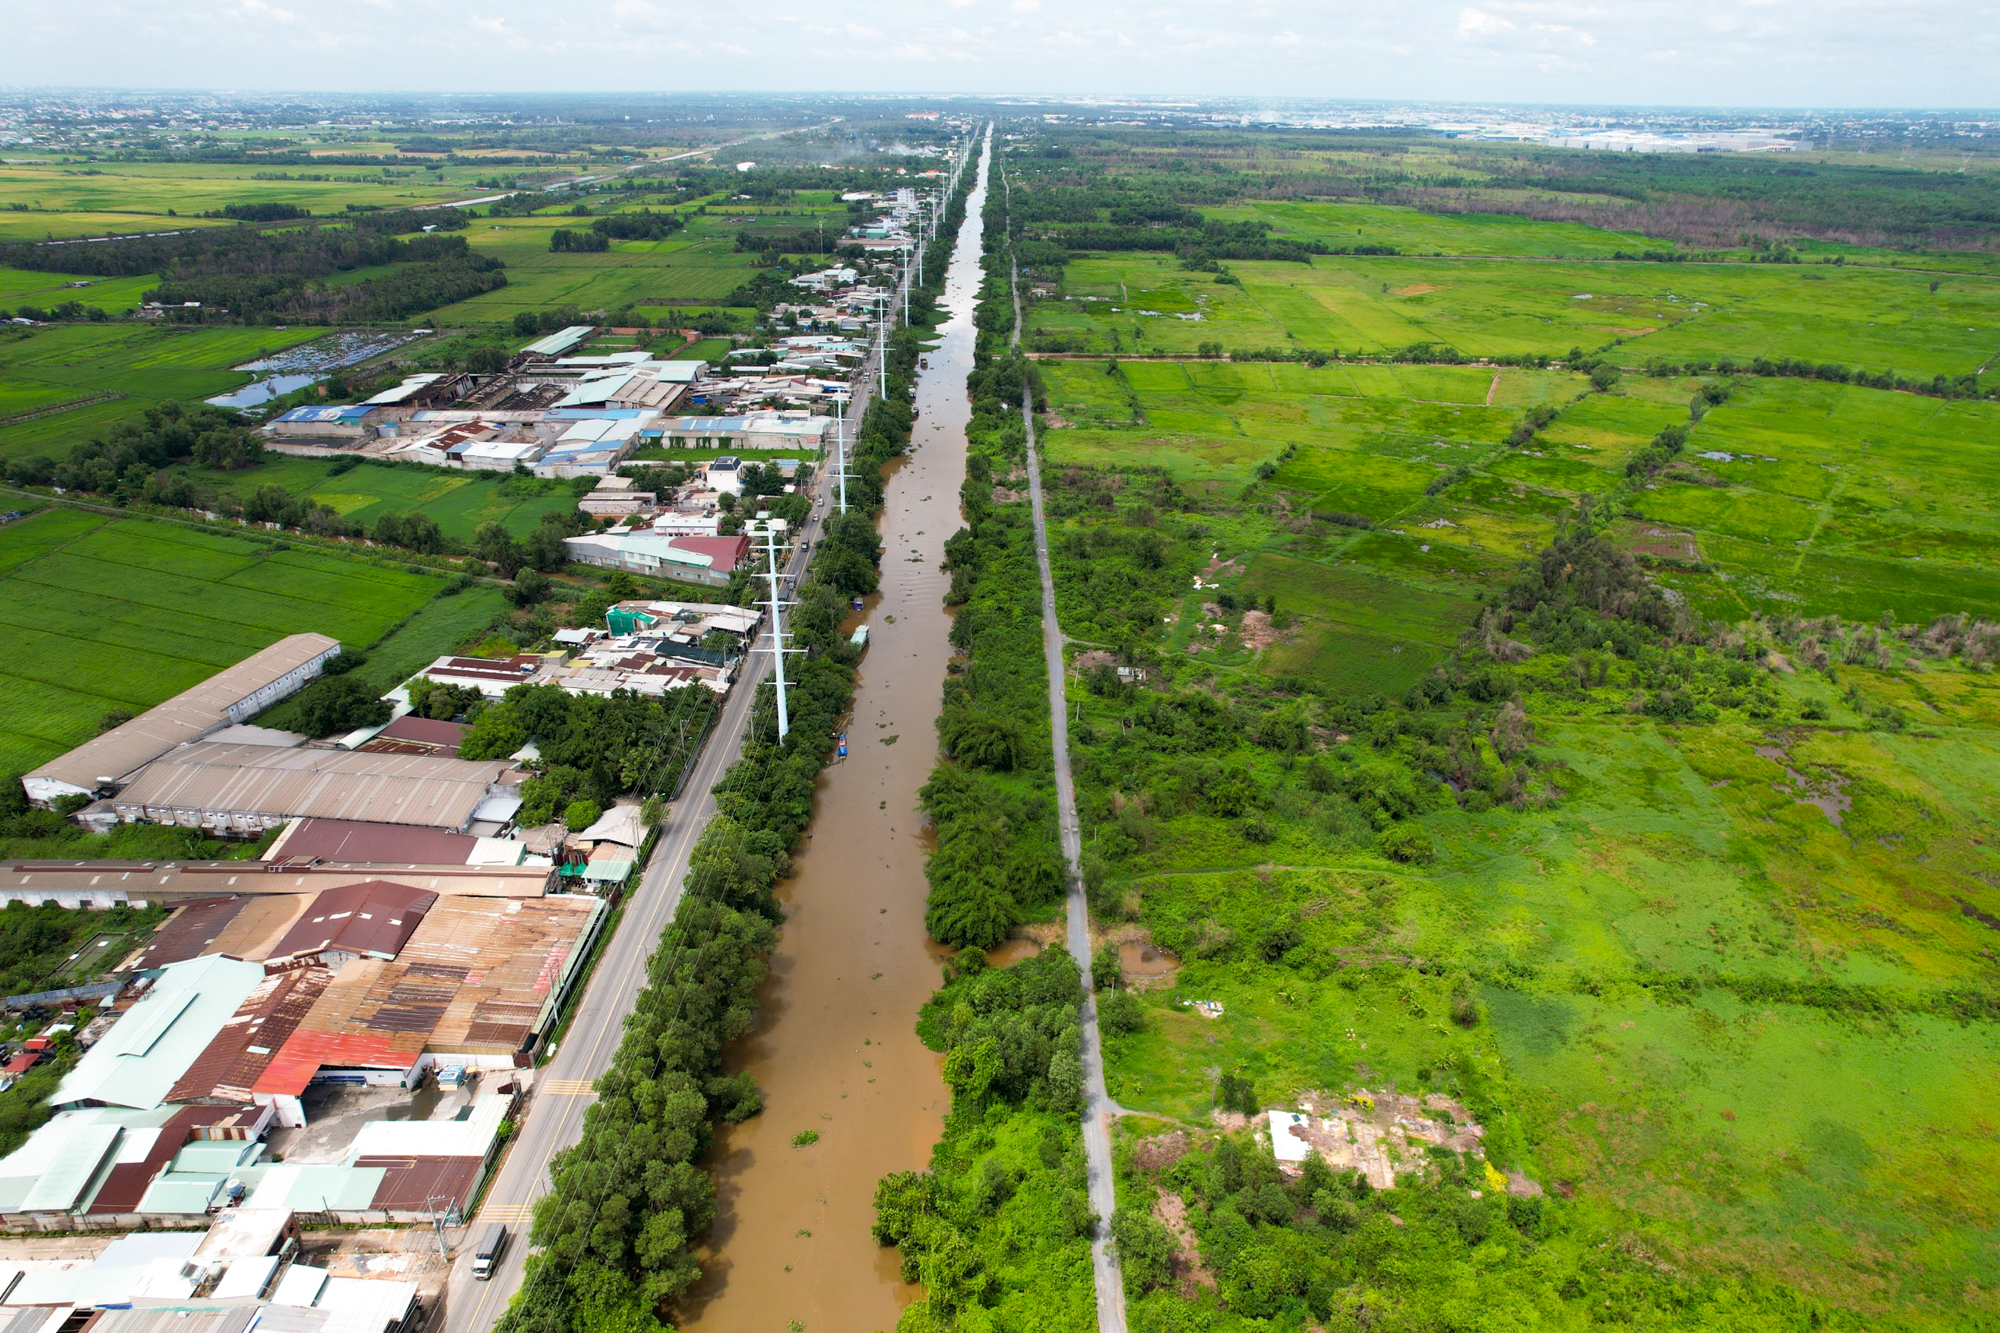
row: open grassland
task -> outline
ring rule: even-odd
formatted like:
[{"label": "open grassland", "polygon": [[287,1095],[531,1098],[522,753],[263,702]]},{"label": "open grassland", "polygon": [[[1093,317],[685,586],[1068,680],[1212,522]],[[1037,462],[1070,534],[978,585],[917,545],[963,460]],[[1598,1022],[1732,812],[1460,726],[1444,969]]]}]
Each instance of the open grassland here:
[{"label": "open grassland", "polygon": [[1987,276],[1802,265],[1589,263],[1482,256],[1429,258],[1316,257],[1310,265],[1261,261],[1229,264],[1240,287],[1182,267],[1169,255],[1125,253],[1070,260],[1060,291],[1032,303],[1029,346],[1127,354],[1192,353],[1204,342],[1219,342],[1226,351],[1321,350],[1376,355],[1427,342],[1470,356],[1562,356],[1573,346],[1634,366],[1653,360],[1792,358],[1919,377],[1972,373],[2000,353],[2000,279]]},{"label": "open grassland", "polygon": [[0,241],[25,242],[107,236],[123,236],[198,226],[235,226],[230,220],[181,217],[167,218],[154,214],[135,212],[103,212],[68,210],[57,212],[8,211],[0,211]]},{"label": "open grassland", "polygon": [[198,485],[242,496],[268,485],[278,485],[298,497],[328,507],[371,530],[382,515],[421,512],[436,521],[447,538],[470,544],[478,529],[487,522],[497,522],[524,537],[546,513],[575,509],[577,496],[567,483],[555,484],[542,494],[519,494],[520,483],[505,475],[408,466],[391,467],[363,464],[332,476],[333,460],[267,454],[260,466],[230,473],[191,467],[186,474]]},{"label": "open grassland", "polygon": [[157,286],[157,280],[149,276],[126,278],[97,278],[0,267],[0,307],[11,311],[25,305],[46,309],[72,300],[104,310],[108,314],[117,315],[137,308],[145,292]]},{"label": "open grassland", "polygon": [[573,305],[585,310],[718,302],[751,276],[754,256],[734,249],[736,228],[715,217],[691,216],[688,229],[661,240],[613,241],[606,251],[592,253],[550,252],[549,237],[557,229],[588,229],[591,220],[557,213],[475,220],[465,235],[476,251],[499,258],[507,265],[508,286],[445,308],[426,318],[441,324],[505,322],[522,310],[538,311]]},{"label": "open grassland", "polygon": [[1350,202],[1257,200],[1229,207],[1203,209],[1204,218],[1228,221],[1252,220],[1270,223],[1273,237],[1321,242],[1331,247],[1391,246],[1406,254],[1513,256],[1539,258],[1610,258],[1613,254],[1677,249],[1672,244],[1631,232],[1612,231],[1577,223],[1544,222],[1496,214],[1438,215],[1407,207]]},{"label": "open grassland", "polygon": [[[190,402],[242,387],[248,377],[230,367],[314,338],[325,331],[317,328],[175,327],[152,324],[68,324],[0,332],[0,457],[44,455],[60,459],[75,444],[102,433],[113,423],[133,416],[149,404],[168,399]],[[6,425],[6,416],[69,401],[81,404],[74,409]]]},{"label": "open grassland", "polygon": [[96,734],[100,720],[109,710],[141,711],[288,634],[311,630],[339,637],[350,650],[361,650],[437,596],[442,580],[308,550],[292,549],[161,522],[110,518],[58,507],[0,529],[0,768],[6,772],[30,767]]},{"label": "open grassland", "polygon": [[[2000,616],[2000,406],[1805,381],[1738,379],[1723,404],[1690,424],[1697,379],[1627,375],[1609,392],[1593,392],[1580,375],[1514,369],[1242,363],[1065,360],[1041,362],[1051,413],[1070,428],[1051,433],[1052,457],[1088,465],[1157,467],[1202,492],[1232,493],[1260,466],[1270,466],[1284,516],[1273,528],[1280,549],[1326,563],[1351,563],[1418,586],[1468,593],[1494,587],[1551,538],[1561,517],[1624,482],[1627,462],[1666,426],[1692,425],[1680,462],[1635,493],[1629,540],[1659,564],[1659,576],[1707,614],[1734,620],[1754,614],[1841,615],[1850,619],[1920,621],[1961,611]],[[1523,448],[1504,441],[1528,407],[1554,407],[1557,417]],[[1275,649],[1281,661],[1317,657],[1310,629],[1303,645]]]},{"label": "open grassland", "polygon": [[[1701,381],[1627,375],[1606,393],[1559,371],[1132,361],[1042,361],[1062,618],[1085,652],[1116,639],[1150,665],[1145,689],[1073,682],[1078,781],[1101,924],[1124,921],[1177,965],[1141,995],[1141,1030],[1108,1037],[1110,1092],[1126,1108],[1208,1135],[1219,1072],[1248,1077],[1265,1106],[1360,1088],[1441,1091],[1472,1099],[1494,1159],[1568,1200],[1575,1236],[1656,1255],[1674,1271],[1774,1280],[1868,1328],[1949,1328],[2000,1315],[2000,1215],[1992,1187],[2000,1149],[1982,1091],[2000,1072],[2000,1041],[1978,997],[1991,988],[2000,859],[1984,831],[2000,813],[2000,680],[1991,671],[1893,653],[1825,675],[1773,665],[1746,672],[1745,710],[1669,724],[1638,712],[1640,671],[1606,654],[1610,672],[1579,692],[1574,655],[1533,652],[1511,671],[1552,796],[1514,803],[1446,796],[1421,817],[1430,864],[1388,860],[1355,803],[1395,802],[1404,776],[1344,730],[1428,675],[1584,496],[1629,495],[1635,512],[1616,532],[1692,604],[1714,617],[2000,615],[1993,549],[2000,410],[1799,380],[1741,380],[1697,422],[1688,407]],[[1196,526],[1181,581],[1123,638],[1105,630],[1110,532],[1170,528],[1174,514]],[[1651,483],[1631,490],[1626,466],[1663,428],[1689,427],[1684,452]],[[1235,704],[1234,720],[1208,733],[1190,694]],[[1557,413],[1524,447],[1506,437],[1538,405]],[[1321,730],[1294,752],[1283,728],[1317,717]],[[1481,721],[1449,743],[1493,755]],[[1175,484],[1166,503],[1138,483],[1155,469]],[[1223,1310],[1216,1329],[1258,1327]]]},{"label": "open grassland", "polygon": [[[32,210],[28,215],[0,213],[21,226],[23,216],[41,225],[44,215],[117,214],[136,222],[142,214],[147,226],[122,225],[72,234],[112,234],[199,222],[184,216],[242,203],[281,203],[297,205],[318,214],[340,213],[351,203],[384,207],[410,207],[462,198],[481,171],[476,167],[440,165],[438,170],[407,164],[375,168],[328,166],[323,172],[305,167],[266,167],[251,163],[101,162],[86,166],[57,164],[0,165],[0,210],[19,203]],[[307,180],[298,177],[323,174],[329,179]],[[36,239],[40,229],[23,239]]]}]

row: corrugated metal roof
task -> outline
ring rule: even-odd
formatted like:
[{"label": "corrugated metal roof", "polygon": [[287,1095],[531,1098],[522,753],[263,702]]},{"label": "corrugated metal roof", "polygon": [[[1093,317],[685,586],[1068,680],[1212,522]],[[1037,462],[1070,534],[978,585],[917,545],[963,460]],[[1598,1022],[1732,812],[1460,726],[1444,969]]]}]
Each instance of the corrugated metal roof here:
[{"label": "corrugated metal roof", "polygon": [[139,1211],[150,1214],[205,1214],[213,1204],[226,1180],[226,1175],[209,1173],[188,1173],[173,1171],[162,1175],[155,1179],[140,1202]]},{"label": "corrugated metal roof", "polygon": [[288,410],[274,420],[279,423],[335,423],[356,420],[366,415],[370,408],[369,404],[327,405],[303,406]]},{"label": "corrugated metal roof", "polygon": [[291,634],[121,725],[26,773],[25,778],[46,777],[88,790],[94,788],[102,777],[121,778],[178,746],[228,723],[227,710],[323,654],[340,648],[337,640],[320,633]]},{"label": "corrugated metal roof", "polygon": [[552,356],[558,356],[582,342],[595,329],[595,325],[578,325],[565,328],[529,344],[521,350],[525,353]]},{"label": "corrugated metal roof", "polygon": [[448,748],[455,754],[458,746],[470,728],[468,724],[424,718],[410,713],[392,721],[378,733],[378,737],[393,740],[405,740]]},{"label": "corrugated metal roof", "polygon": [[48,1156],[40,1165],[40,1174],[28,1189],[17,1210],[23,1212],[65,1212],[73,1209],[114,1148],[123,1131],[119,1125],[107,1123],[74,1124],[53,1143],[38,1141],[37,1148]]},{"label": "corrugated metal roof", "polygon": [[275,750],[265,747],[197,743],[172,753],[147,768],[112,801],[122,815],[175,823],[177,816],[229,814],[276,819],[311,816],[462,829],[490,785],[508,768],[504,761],[478,762],[435,756],[411,756],[314,749]]},{"label": "corrugated metal roof", "polygon": [[90,1102],[144,1108],[162,1105],[168,1093],[247,998],[264,980],[263,966],[215,955],[168,966],[153,987],[71,1070],[52,1099],[57,1105]]},{"label": "corrugated metal roof", "polygon": [[336,1211],[355,1212],[368,1210],[384,1176],[383,1168],[281,1163],[269,1168],[244,1206],[259,1208],[282,1208],[302,1212]]},{"label": "corrugated metal roof", "polygon": [[381,1168],[385,1173],[372,1201],[375,1209],[414,1211],[455,1207],[464,1212],[479,1184],[485,1165],[482,1157],[361,1156],[355,1166]]},{"label": "corrugated metal roof", "polygon": [[413,826],[308,818],[293,822],[265,855],[265,861],[310,861],[445,865],[469,864],[479,840],[471,836]]},{"label": "corrugated metal roof", "polygon": [[208,953],[223,930],[242,910],[247,900],[240,897],[219,897],[213,899],[192,901],[177,908],[131,962],[134,970],[146,970],[188,960]]},{"label": "corrugated metal roof", "polygon": [[386,880],[373,880],[323,891],[271,953],[271,960],[282,961],[331,950],[388,959],[395,958],[439,895]]},{"label": "corrugated metal roof", "polygon": [[246,1000],[171,1089],[167,1097],[172,1102],[223,1101],[249,1105],[253,1100],[252,1089],[331,982],[333,973],[322,967],[305,967],[270,975]]},{"label": "corrugated metal roof", "polygon": [[[550,874],[548,867],[441,865],[417,863],[326,863],[293,866],[233,860],[189,863],[24,861],[0,865],[0,889],[16,892],[121,892],[158,901],[211,896],[219,892],[281,896],[309,895],[331,886],[394,875],[398,882],[448,895],[467,894],[519,898],[543,894]],[[239,926],[252,909],[248,909],[236,922]]]}]

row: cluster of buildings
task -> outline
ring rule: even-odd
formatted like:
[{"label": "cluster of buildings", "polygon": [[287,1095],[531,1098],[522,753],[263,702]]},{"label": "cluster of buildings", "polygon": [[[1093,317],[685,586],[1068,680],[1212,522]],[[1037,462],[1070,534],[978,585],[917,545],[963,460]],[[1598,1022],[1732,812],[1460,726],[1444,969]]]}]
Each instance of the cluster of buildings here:
[{"label": "cluster of buildings", "polygon": [[[218,837],[257,837],[298,820],[336,820],[493,840],[510,831],[533,751],[497,760],[467,760],[458,755],[466,724],[413,716],[407,685],[384,697],[395,706],[390,720],[324,743],[247,721],[317,678],[340,652],[338,640],[308,632],[287,637],[152,709],[26,773],[21,782],[29,800],[47,807],[67,798],[88,798],[74,816],[87,827],[107,829],[130,821],[174,825]],[[440,683],[474,687],[490,699],[519,684],[553,684],[573,694],[609,694],[621,688],[652,695],[695,685],[726,695],[761,611],[704,603],[622,602],[610,618],[623,632],[587,628],[561,631],[554,650],[504,658],[439,657],[423,674]],[[46,869],[24,877],[0,867],[0,901],[49,899],[53,882]],[[136,896],[109,890],[99,874],[79,897],[53,896],[65,906],[98,906]],[[691,539],[726,546],[729,566],[749,548],[747,537]],[[644,608],[644,627],[629,611]]]},{"label": "cluster of buildings", "polygon": [[[130,1232],[85,1264],[0,1263],[0,1304],[67,1313],[112,1305],[249,1316],[256,1327],[266,1307],[325,1311],[294,1326],[390,1333],[417,1312],[416,1282],[342,1277],[297,1259],[301,1227],[450,1222],[470,1210],[531,1084],[533,1057],[552,1029],[609,910],[601,898],[550,891],[551,868],[527,871],[484,838],[334,820],[298,820],[260,862],[218,862],[207,867],[95,863],[88,870],[146,895],[180,895],[167,923],[87,997],[97,1015],[76,1034],[84,1050],[49,1100],[55,1114],[0,1163],[0,1230],[15,1233]],[[9,997],[11,1007],[79,1004],[78,998]],[[498,856],[497,874],[453,874]]]},{"label": "cluster of buildings", "polygon": [[615,350],[592,355],[583,349],[598,328],[581,324],[529,343],[501,373],[416,374],[362,402],[298,407],[277,416],[261,428],[272,448],[312,455],[330,450],[452,469],[530,472],[555,479],[607,474],[640,449],[682,446],[815,452],[831,440],[836,421],[828,409],[867,354],[866,339],[807,338],[794,347],[788,341],[714,368],[700,360],[659,360],[643,350]]},{"label": "cluster of buildings", "polygon": [[[628,600],[614,605],[607,616],[610,629],[580,628],[557,631],[558,651],[520,654],[506,659],[447,657],[436,660],[423,674],[434,682],[475,689],[486,697],[497,699],[519,684],[555,685],[573,694],[609,694],[621,689],[658,696],[674,689],[699,686],[724,695],[730,687],[743,646],[754,634],[763,614],[759,610],[718,604]],[[740,537],[720,540],[748,542]]]}]

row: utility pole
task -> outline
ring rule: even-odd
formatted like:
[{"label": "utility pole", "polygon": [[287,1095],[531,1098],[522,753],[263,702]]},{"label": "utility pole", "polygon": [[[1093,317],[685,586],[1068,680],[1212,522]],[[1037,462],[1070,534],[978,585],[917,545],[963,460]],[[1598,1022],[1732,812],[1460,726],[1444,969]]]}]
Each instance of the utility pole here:
[{"label": "utility pole", "polygon": [[778,717],[778,738],[781,744],[789,733],[789,720],[783,657],[789,651],[798,651],[784,647],[784,633],[781,622],[782,599],[776,557],[776,528],[767,521],[760,528],[767,560],[767,577],[770,589],[768,604],[771,616],[770,630],[772,646],[764,650],[772,653],[775,660],[775,686]]},{"label": "utility pole", "polygon": [[889,294],[883,294],[880,298],[882,305],[878,320],[878,355],[878,396],[886,400],[886,326],[891,314],[891,298]]},{"label": "utility pole", "polygon": [[838,394],[835,399],[837,408],[837,471],[839,512],[844,515],[848,511],[846,485],[848,468],[845,450],[844,410],[848,400],[848,394]]}]

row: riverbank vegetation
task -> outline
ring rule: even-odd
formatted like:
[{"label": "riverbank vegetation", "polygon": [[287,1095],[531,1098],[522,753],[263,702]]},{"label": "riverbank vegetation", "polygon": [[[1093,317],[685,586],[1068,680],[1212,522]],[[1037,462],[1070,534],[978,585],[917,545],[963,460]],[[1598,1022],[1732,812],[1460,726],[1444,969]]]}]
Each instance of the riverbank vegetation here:
[{"label": "riverbank vegetation", "polygon": [[[598,1082],[579,1142],[554,1158],[551,1190],[537,1203],[531,1237],[538,1251],[500,1326],[510,1333],[663,1329],[662,1317],[701,1275],[696,1249],[713,1217],[715,1186],[707,1165],[713,1123],[756,1115],[762,1104],[751,1079],[721,1073],[723,1050],[753,1027],[757,995],[781,916],[774,891],[811,816],[814,786],[851,699],[857,652],[839,631],[849,600],[876,587],[881,551],[872,516],[881,504],[881,469],[908,446],[920,335],[906,327],[891,342],[888,395],[873,404],[853,442],[850,514],[830,520],[786,621],[792,643],[807,651],[788,675],[790,728],[779,738],[774,691],[760,688],[744,752],[716,786],[717,813],[696,843],[680,906],[648,963],[648,977],[609,1069]],[[912,323],[930,323],[938,286],[912,292]],[[934,243],[930,272],[942,273],[949,243]]]},{"label": "riverbank vegetation", "polygon": [[[1948,1328],[1994,1310],[1993,1141],[1975,1090],[2000,1065],[1992,855],[1979,831],[2000,803],[1994,578],[2000,497],[1986,481],[1993,406],[1720,364],[1747,338],[1823,362],[1878,366],[1894,335],[1866,323],[1899,301],[1926,302],[1936,275],[1770,264],[1532,263],[1471,252],[1440,264],[1379,255],[1225,265],[1243,288],[1175,259],[1122,253],[1064,255],[1028,325],[1118,355],[1040,361],[1052,560],[1068,656],[1086,881],[1108,984],[1130,987],[1103,1009],[1110,1093],[1124,1108],[1118,1238],[1136,1329],[1416,1328],[1477,1321],[1503,1306],[1519,1326]],[[1336,1172],[1280,1177],[1255,1112],[1389,1092],[1448,1100],[1479,1126],[1478,1147],[1373,1191]],[[1233,313],[1268,326],[1254,345],[1398,348],[1421,339],[1550,357],[1507,366],[1226,360]],[[1984,362],[1975,316],[1899,364],[1957,376]],[[1491,226],[1513,251],[1536,249],[1530,222]],[[1814,300],[1754,312],[1780,279]],[[1015,180],[1016,199],[1064,170],[1051,158]],[[1169,178],[1158,154],[1130,172]],[[1720,283],[1745,300],[1724,318]]]},{"label": "riverbank vegetation", "polygon": [[1024,496],[1025,431],[1019,414],[1026,365],[1010,348],[1014,309],[1009,295],[1003,189],[997,175],[989,183],[972,374],[967,476],[961,496],[968,525],[947,542],[955,650],[938,727],[943,756],[921,795],[936,832],[925,924],[934,937],[960,948],[943,988],[925,1007],[917,1029],[927,1045],[942,1053],[953,1104],[927,1170],[886,1176],[878,1185],[876,1236],[900,1250],[904,1275],[926,1289],[898,1323],[902,1333],[961,1328],[1082,1330],[1096,1326],[1089,1249],[1091,1227],[1081,1140],[1080,969],[1064,950],[1053,949],[1004,969],[987,967],[985,951],[1024,919],[1060,905],[1066,879],[1056,838],[1052,760],[1032,527]]}]

